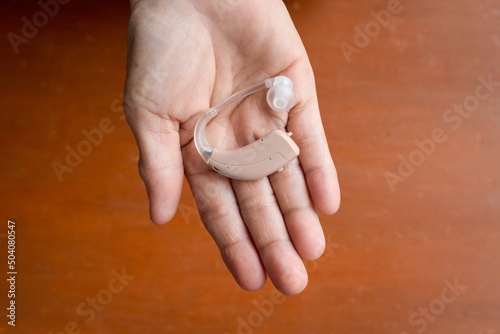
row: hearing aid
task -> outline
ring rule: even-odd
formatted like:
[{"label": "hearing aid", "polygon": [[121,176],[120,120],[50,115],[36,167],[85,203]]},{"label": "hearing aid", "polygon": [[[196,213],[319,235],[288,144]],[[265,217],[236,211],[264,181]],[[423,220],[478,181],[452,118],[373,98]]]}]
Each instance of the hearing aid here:
[{"label": "hearing aid", "polygon": [[299,155],[299,148],[291,138],[291,134],[281,130],[276,130],[243,147],[227,151],[214,148],[207,139],[206,132],[207,124],[225,108],[235,102],[245,98],[261,90],[268,89],[266,98],[269,106],[276,112],[288,112],[295,105],[296,99],[292,81],[288,77],[278,76],[263,81],[234,94],[215,106],[210,108],[198,119],[194,132],[195,147],[205,162],[215,171],[229,178],[248,181],[260,179],[281,170]]}]

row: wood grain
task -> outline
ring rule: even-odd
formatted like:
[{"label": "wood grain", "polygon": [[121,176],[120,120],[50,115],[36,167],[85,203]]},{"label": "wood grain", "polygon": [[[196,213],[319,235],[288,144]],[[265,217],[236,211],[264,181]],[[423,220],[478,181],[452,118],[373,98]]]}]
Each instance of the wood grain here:
[{"label": "wood grain", "polygon": [[[128,6],[122,1],[69,2],[15,53],[7,37],[10,32],[20,34],[24,17],[30,18],[41,9],[37,3],[10,2],[2,4],[1,88],[0,138],[2,145],[1,173],[0,270],[0,310],[7,308],[7,218],[16,221],[17,243],[16,328],[10,327],[1,312],[0,333],[258,333],[447,333],[500,334],[500,112],[500,86],[481,87],[485,99],[474,99],[483,80],[500,81],[500,0],[445,0],[434,2],[402,0],[385,28],[372,15],[392,7],[388,1],[287,1],[287,5],[307,48],[315,71],[322,115],[340,179],[343,203],[338,215],[321,218],[328,241],[328,252],[317,263],[307,263],[311,280],[305,292],[295,297],[278,296],[271,284],[256,293],[242,291],[228,273],[211,238],[201,225],[186,184],[178,214],[168,226],[158,227],[149,223],[145,190],[137,172],[137,147],[119,108],[125,71]],[[64,162],[69,149],[78,149],[91,151],[59,180],[53,170],[53,161]],[[84,148],[85,130],[104,129],[100,144]],[[460,114],[453,111],[454,104],[465,104],[472,111]],[[347,60],[340,45],[358,49]],[[371,36],[356,38],[366,27]],[[454,284],[468,287],[464,290],[448,288]],[[93,298],[99,305],[92,309]]]}]

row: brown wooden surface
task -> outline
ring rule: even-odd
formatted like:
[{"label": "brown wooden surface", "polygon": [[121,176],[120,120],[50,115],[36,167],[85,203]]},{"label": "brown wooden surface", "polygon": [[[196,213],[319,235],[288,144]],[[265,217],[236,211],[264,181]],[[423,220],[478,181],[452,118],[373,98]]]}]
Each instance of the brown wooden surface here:
[{"label": "brown wooden surface", "polygon": [[[402,1],[403,9],[348,64],[340,49],[341,42],[353,44],[354,28],[373,20],[370,12],[387,8],[387,1],[288,1],[290,12],[308,50],[316,74],[320,103],[331,150],[338,168],[343,199],[339,214],[322,218],[329,251],[318,263],[308,264],[310,279],[308,288],[297,297],[277,297],[271,284],[256,293],[241,291],[227,271],[212,240],[199,222],[189,189],[185,187],[178,216],[165,227],[152,226],[148,218],[146,193],[137,172],[137,148],[127,125],[114,108],[122,93],[126,52],[127,3],[118,1],[70,1],[15,54],[6,37],[9,32],[20,33],[23,16],[30,17],[40,9],[36,3],[2,2],[1,90],[0,135],[1,141],[0,304],[0,333],[61,333],[105,333],[418,333],[426,323],[425,333],[500,334],[500,86],[458,125],[442,119],[448,109],[474,95],[480,76],[500,81],[500,0]],[[7,218],[17,222],[17,327],[6,326]],[[52,168],[53,161],[64,163],[68,146],[74,149],[85,138],[82,131],[96,128],[103,121],[111,129],[86,158],[59,182]],[[413,173],[391,191],[384,173],[397,173],[400,155],[407,159],[418,147],[415,141],[429,139],[436,128],[446,137]],[[134,277],[121,291],[107,292],[114,272],[123,270]],[[97,297],[108,304],[91,319],[90,313],[78,314],[78,307]],[[468,288],[451,302],[453,294],[441,292],[454,280]],[[417,313],[430,305],[435,314],[426,319]],[[269,307],[262,312],[256,304]]]}]

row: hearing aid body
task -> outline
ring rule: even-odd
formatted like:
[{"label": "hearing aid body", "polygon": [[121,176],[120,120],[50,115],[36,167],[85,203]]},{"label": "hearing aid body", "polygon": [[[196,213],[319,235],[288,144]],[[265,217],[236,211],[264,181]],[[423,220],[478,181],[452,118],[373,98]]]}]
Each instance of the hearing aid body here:
[{"label": "hearing aid body", "polygon": [[194,137],[195,145],[199,153],[206,163],[219,173],[229,178],[241,180],[256,180],[272,174],[277,171],[281,171],[284,167],[299,155],[299,148],[291,138],[291,133],[287,133],[282,130],[276,130],[261,138],[245,146],[232,150],[224,151],[212,147],[206,137],[206,126],[221,110],[233,103],[263,89],[268,88],[267,101],[271,108],[279,112],[288,112],[295,103],[295,95],[292,81],[283,75],[273,78],[267,79],[263,82],[238,92],[216,106],[211,108],[201,116],[196,125]]}]

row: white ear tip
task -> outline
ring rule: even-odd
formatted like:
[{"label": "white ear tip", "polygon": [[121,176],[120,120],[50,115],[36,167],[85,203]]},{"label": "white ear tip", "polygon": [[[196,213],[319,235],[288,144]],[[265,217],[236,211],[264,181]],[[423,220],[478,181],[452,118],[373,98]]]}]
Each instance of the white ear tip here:
[{"label": "white ear tip", "polygon": [[287,77],[283,76],[278,76],[273,79],[273,83],[267,94],[267,100],[270,107],[274,110],[280,112],[287,112],[294,106],[296,101],[296,97],[295,93],[293,89],[293,84],[291,80]]}]

